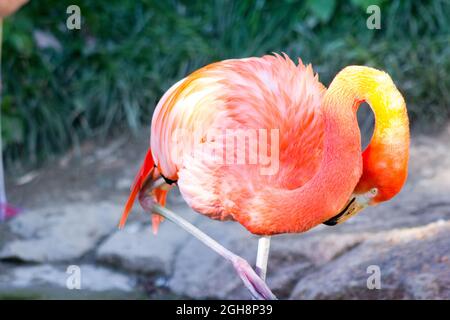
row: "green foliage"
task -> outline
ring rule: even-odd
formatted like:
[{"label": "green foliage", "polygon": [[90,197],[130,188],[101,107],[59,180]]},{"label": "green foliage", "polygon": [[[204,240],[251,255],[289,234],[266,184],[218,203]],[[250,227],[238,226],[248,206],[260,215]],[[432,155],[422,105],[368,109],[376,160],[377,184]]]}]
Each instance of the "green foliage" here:
[{"label": "green foliage", "polygon": [[[450,33],[449,26],[450,6],[447,0],[423,1],[380,0],[324,1],[261,1],[175,1],[135,1],[41,0],[31,2],[14,16],[6,20],[4,28],[2,130],[7,161],[18,159],[35,164],[50,154],[61,151],[85,138],[129,130],[134,133],[147,134],[151,113],[159,98],[174,82],[202,65],[222,59],[264,55],[273,52],[286,52],[293,58],[300,57],[306,62],[311,62],[326,85],[340,69],[349,64],[363,64],[387,70],[404,93],[414,125],[425,129],[437,127],[448,118],[450,111]],[[82,25],[80,31],[70,31],[65,27],[66,9],[69,4],[79,4],[82,15]],[[370,30],[366,28],[368,2],[381,6],[382,30]],[[47,46],[37,45],[38,32],[44,35]],[[142,123],[146,129],[142,132]]]},{"label": "green foliage", "polygon": [[328,22],[332,16],[334,12],[336,5],[336,1],[334,0],[308,0],[307,2],[307,6],[311,12],[312,15],[316,16],[320,20],[323,22]]},{"label": "green foliage", "polygon": [[358,6],[359,7],[365,11],[369,6],[374,5],[380,6],[383,4],[384,0],[351,0],[351,2],[354,6]]}]

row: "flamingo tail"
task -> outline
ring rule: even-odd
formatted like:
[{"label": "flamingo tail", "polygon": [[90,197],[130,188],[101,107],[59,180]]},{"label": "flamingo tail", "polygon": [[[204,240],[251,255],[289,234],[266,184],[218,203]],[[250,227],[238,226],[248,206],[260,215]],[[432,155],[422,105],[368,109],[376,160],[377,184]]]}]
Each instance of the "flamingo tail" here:
[{"label": "flamingo tail", "polygon": [[135,201],[136,197],[147,179],[151,174],[154,168],[154,162],[150,148],[146,155],[143,163],[137,175],[131,188],[131,192],[126,203],[119,225],[119,228],[123,228]]}]

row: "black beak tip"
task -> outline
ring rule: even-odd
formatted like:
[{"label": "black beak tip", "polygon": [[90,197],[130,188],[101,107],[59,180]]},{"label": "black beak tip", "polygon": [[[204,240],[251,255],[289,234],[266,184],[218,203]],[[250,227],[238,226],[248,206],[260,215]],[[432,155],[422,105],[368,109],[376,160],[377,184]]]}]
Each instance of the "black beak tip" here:
[{"label": "black beak tip", "polygon": [[325,225],[330,226],[335,226],[338,222],[338,220],[334,217],[322,223]]}]

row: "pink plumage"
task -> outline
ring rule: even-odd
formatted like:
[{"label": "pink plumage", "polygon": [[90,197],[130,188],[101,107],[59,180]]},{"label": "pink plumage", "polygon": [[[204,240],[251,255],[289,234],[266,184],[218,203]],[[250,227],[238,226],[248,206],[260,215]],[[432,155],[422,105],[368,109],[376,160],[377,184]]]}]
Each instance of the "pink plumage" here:
[{"label": "pink plumage", "polygon": [[[270,186],[281,190],[298,188],[311,178],[317,170],[322,154],[323,125],[320,109],[324,88],[310,66],[304,66],[300,60],[297,66],[286,56],[277,55],[235,60],[227,60],[210,65],[197,71],[177,83],[163,96],[156,109],[153,117],[151,136],[151,148],[156,164],[164,176],[173,180],[178,180],[178,185],[184,198],[190,206],[199,212],[216,219],[237,219],[236,215],[242,213],[245,205],[265,186]],[[226,140],[226,130],[277,130],[281,133],[277,142],[279,146],[278,164],[275,172],[266,175],[258,174],[263,164],[236,164],[230,165],[201,154],[204,148]],[[239,152],[238,148],[247,148],[253,143],[249,141],[245,144],[235,144],[235,154]],[[212,139],[207,135],[211,132],[221,132]],[[272,143],[267,136],[269,151]]]}]

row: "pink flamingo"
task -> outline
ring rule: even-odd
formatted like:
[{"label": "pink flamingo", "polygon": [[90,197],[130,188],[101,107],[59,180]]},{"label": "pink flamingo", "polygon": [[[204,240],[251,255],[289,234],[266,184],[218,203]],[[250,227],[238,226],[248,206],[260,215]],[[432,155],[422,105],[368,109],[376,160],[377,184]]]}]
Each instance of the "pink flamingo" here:
[{"label": "pink flamingo", "polygon": [[[136,195],[145,210],[153,213],[153,227],[155,231],[163,216],[178,224],[231,262],[255,299],[271,299],[276,298],[264,282],[271,235],[304,232],[321,223],[333,225],[344,221],[364,208],[390,199],[400,191],[407,177],[409,142],[409,128],[405,102],[389,76],[383,72],[369,67],[351,66],[344,68],[335,78],[328,89],[321,84],[310,65],[304,66],[300,59],[297,65],[286,56],[273,56],[221,61],[201,68],[172,86],[158,103],[152,119],[150,148],[133,186],[120,223],[123,227]],[[183,197],[194,210],[213,219],[237,221],[252,233],[262,236],[259,242],[256,273],[245,260],[234,254],[174,213],[164,207],[168,189],[177,184]],[[371,106],[377,122],[368,148],[361,154],[360,132],[356,116],[358,107],[364,100]],[[237,131],[244,132],[244,140],[230,146],[227,139]],[[278,162],[269,169],[267,161],[267,156]]]}]

